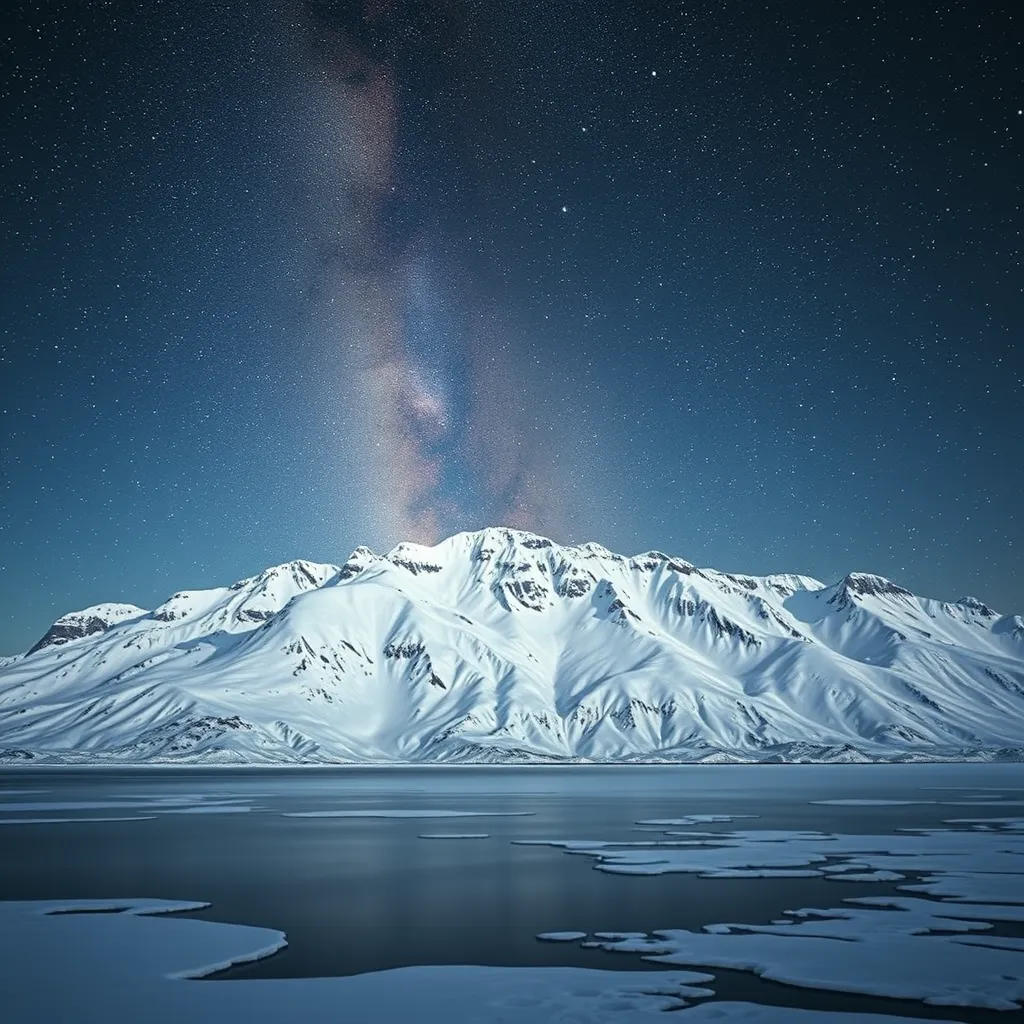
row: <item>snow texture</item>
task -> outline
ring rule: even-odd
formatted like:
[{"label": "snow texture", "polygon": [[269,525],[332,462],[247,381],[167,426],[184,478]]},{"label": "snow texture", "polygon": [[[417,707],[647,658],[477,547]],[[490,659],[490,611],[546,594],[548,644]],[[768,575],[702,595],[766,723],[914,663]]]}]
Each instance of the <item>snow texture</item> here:
[{"label": "snow texture", "polygon": [[593,544],[563,546],[526,532],[491,529],[456,535],[431,548],[403,543],[384,556],[359,548],[343,567],[295,560],[221,588],[178,592],[153,611],[108,603],[61,617],[30,651],[0,664],[0,761],[15,763],[315,763],[597,761],[835,761],[1020,758],[1024,732],[1024,627],[973,599],[946,602],[922,598],[878,576],[854,572],[830,586],[797,575],[744,576],[703,569],[657,551],[625,557]]},{"label": "snow texture", "polygon": [[340,1020],[403,1024],[413,1021],[458,1024],[486,1021],[526,1024],[583,1021],[605,1024],[663,1020],[662,1010],[686,1005],[684,1000],[713,994],[694,985],[711,980],[707,974],[684,971],[659,973],[615,972],[573,968],[413,967],[342,978],[225,981],[200,984],[188,982],[236,964],[271,955],[287,943],[281,931],[169,917],[174,911],[196,909],[206,905],[150,900],[0,903],[0,989],[4,994],[4,1019],[12,1024],[45,1021],[52,1024],[108,1024],[112,1021],[146,1021],[150,1024],[209,1024],[241,1019],[250,1024],[276,1024],[290,1020],[336,1024]]},{"label": "snow texture", "polygon": [[4,1019],[12,1024],[108,1024],[112,1021],[146,1021],[150,1024],[217,1024],[228,1019],[265,1024],[297,1019],[310,1024],[335,1024],[340,1020],[398,1024],[442,1022],[460,1024],[500,1021],[504,1024],[636,1024],[664,1019],[663,1010],[679,1009],[681,1024],[728,1021],[762,1024],[911,1024],[909,1018],[802,1010],[728,1002],[688,1003],[714,994],[704,986],[713,976],[688,970],[651,973],[602,971],[576,968],[412,967],[348,977],[195,983],[191,981],[234,965],[268,956],[287,945],[283,933],[267,929],[166,916],[177,911],[203,908],[206,904],[147,900],[81,901],[0,903],[0,989],[4,994]]},{"label": "snow texture", "polygon": [[899,835],[850,835],[799,831],[767,830],[724,833],[681,848],[649,844],[648,848],[579,840],[551,840],[550,845],[593,857],[599,870],[644,875],[685,872],[712,878],[765,877],[803,872],[839,881],[871,883],[903,881],[905,871],[924,876],[921,881],[899,886],[900,890],[932,896],[867,896],[845,900],[842,907],[787,910],[785,919],[766,925],[716,923],[699,932],[668,929],[645,935],[597,935],[585,946],[641,955],[657,963],[750,971],[770,980],[803,987],[922,1001],[927,1004],[1017,1011],[1024,1003],[1024,938],[978,935],[997,923],[1024,924],[1024,834],[1005,827],[1007,818],[984,821],[989,830],[922,829]]}]

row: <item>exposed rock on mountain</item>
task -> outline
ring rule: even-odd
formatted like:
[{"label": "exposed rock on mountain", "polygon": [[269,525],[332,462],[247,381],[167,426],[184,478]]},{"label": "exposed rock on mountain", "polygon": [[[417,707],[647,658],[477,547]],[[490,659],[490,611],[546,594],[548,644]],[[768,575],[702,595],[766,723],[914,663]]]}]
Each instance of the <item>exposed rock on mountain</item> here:
[{"label": "exposed rock on mountain", "polygon": [[924,599],[879,576],[853,572],[831,587],[800,575],[751,576],[716,572],[655,551],[627,558],[592,543],[570,548],[528,533],[492,529],[456,535],[433,548],[404,543],[383,557],[359,547],[342,567],[294,561],[223,588],[177,593],[152,612],[129,605],[101,605],[61,617],[27,654],[0,661],[0,760],[248,762],[606,760],[850,760],[1014,756],[1024,744],[1024,624],[1019,616],[1001,616],[974,597],[950,603]]}]

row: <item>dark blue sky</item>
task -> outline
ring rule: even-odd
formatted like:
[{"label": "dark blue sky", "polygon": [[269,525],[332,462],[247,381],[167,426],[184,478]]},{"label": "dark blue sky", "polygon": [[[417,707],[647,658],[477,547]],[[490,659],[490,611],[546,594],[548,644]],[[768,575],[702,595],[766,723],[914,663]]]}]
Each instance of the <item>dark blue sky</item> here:
[{"label": "dark blue sky", "polygon": [[360,542],[379,548],[502,522],[626,552],[657,548],[730,571],[800,571],[831,580],[853,569],[880,572],[929,597],[977,594],[1002,611],[1024,610],[1021,220],[1022,146],[1020,23],[1008,5],[706,2],[338,3],[15,3],[10,5],[0,63],[3,304],[0,310],[0,652],[26,649],[57,614],[106,599],[152,606],[177,589],[223,584],[293,556],[339,562]]}]

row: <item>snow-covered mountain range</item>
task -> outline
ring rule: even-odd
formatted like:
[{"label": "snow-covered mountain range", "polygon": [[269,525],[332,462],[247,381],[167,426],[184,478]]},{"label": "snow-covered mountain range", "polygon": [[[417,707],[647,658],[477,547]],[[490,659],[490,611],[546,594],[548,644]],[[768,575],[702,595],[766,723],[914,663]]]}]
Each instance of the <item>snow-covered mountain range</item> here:
[{"label": "snow-covered mountain range", "polygon": [[110,603],[62,616],[27,654],[0,660],[0,761],[337,762],[575,760],[788,760],[1018,756],[1024,745],[1024,624],[1020,616],[1000,615],[972,597],[949,603],[921,598],[881,577],[856,572],[829,586],[801,575],[741,576],[701,568],[654,551],[627,558],[592,543],[570,548],[525,532],[491,529],[455,535],[432,548],[403,543],[383,557],[360,547],[342,567],[295,560],[224,588],[179,592],[153,611]]}]

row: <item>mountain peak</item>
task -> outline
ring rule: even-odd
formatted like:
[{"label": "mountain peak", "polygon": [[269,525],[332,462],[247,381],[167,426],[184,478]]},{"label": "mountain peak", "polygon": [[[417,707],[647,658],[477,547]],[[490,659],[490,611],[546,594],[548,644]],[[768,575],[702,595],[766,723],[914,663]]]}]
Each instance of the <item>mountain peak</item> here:
[{"label": "mountain peak", "polygon": [[338,571],[338,566],[326,563],[318,563],[306,559],[298,558],[266,569],[259,577],[260,580],[268,580],[276,578],[290,578],[299,582],[303,581],[310,586],[319,586]]},{"label": "mountain peak", "polygon": [[112,603],[104,603],[62,615],[54,622],[44,636],[29,650],[28,655],[48,647],[57,646],[88,636],[104,632],[114,624],[147,614],[146,610],[132,604]]},{"label": "mountain peak", "polygon": [[819,591],[825,588],[825,584],[814,578],[799,574],[771,574],[762,578],[765,585],[779,593],[788,596],[799,591]]},{"label": "mountain peak", "polygon": [[484,528],[476,531],[468,531],[457,534],[440,543],[438,547],[452,545],[467,545],[472,548],[482,545],[492,546],[519,547],[534,550],[558,546],[550,539],[531,532],[502,526]]},{"label": "mountain peak", "polygon": [[704,759],[711,750],[730,760],[788,759],[810,748],[869,759],[1024,746],[1024,622],[1017,616],[998,616],[972,597],[957,605],[911,598],[907,590],[876,574],[854,572],[829,587],[796,575],[756,576],[704,570],[655,550],[625,558],[596,543],[563,546],[537,534],[500,527],[452,536],[433,547],[401,543],[384,556],[359,546],[341,568],[296,558],[231,586],[179,592],[150,614],[132,605],[99,605],[61,617],[31,654],[0,662],[0,762],[13,750],[52,760],[293,761],[556,759]]},{"label": "mountain peak", "polygon": [[841,582],[840,586],[844,591],[857,596],[891,596],[905,598],[913,596],[911,592],[884,577],[875,574],[860,572],[851,572]]},{"label": "mountain peak", "polygon": [[959,606],[974,611],[987,618],[995,617],[996,613],[988,606],[978,598],[971,596],[966,596],[958,599],[955,603]]},{"label": "mountain peak", "polygon": [[379,556],[370,548],[362,545],[354,549],[345,563],[338,571],[338,578],[340,582],[354,577],[379,560]]}]

